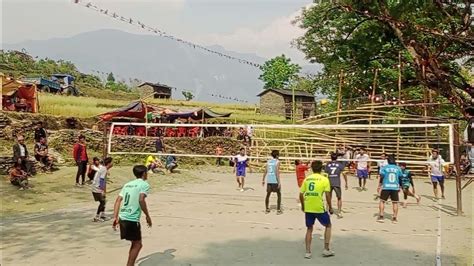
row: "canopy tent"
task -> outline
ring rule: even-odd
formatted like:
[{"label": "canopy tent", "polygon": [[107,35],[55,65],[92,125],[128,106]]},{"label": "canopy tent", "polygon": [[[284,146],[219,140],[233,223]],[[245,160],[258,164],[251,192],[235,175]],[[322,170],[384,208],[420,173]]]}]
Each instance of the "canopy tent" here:
[{"label": "canopy tent", "polygon": [[184,119],[188,119],[190,118],[194,120],[198,120],[216,118],[221,118],[228,117],[232,114],[230,113],[217,113],[207,108],[198,108],[198,109],[187,111],[171,113],[167,113],[168,118],[171,122],[179,118]]},{"label": "canopy tent", "polygon": [[186,119],[190,118],[194,120],[199,120],[212,118],[229,117],[231,113],[220,114],[212,111],[206,108],[199,108],[194,110],[186,111],[179,112],[174,110],[162,107],[159,107],[147,104],[142,101],[135,101],[126,106],[120,108],[100,115],[99,116],[102,121],[109,121],[117,117],[125,117],[132,118],[145,119],[145,115],[152,113],[156,115],[165,116],[168,121],[172,122],[178,119]]},{"label": "canopy tent", "polygon": [[2,73],[0,73],[1,79],[1,85],[2,91],[1,95],[2,99],[1,100],[2,104],[1,109],[13,111],[24,110],[30,111],[34,113],[38,112],[38,108],[37,89],[36,85],[32,84],[25,83],[6,76]]},{"label": "canopy tent", "polygon": [[168,109],[153,106],[147,104],[142,101],[135,101],[125,106],[109,112],[99,115],[100,119],[103,121],[109,121],[117,117],[127,117],[132,118],[145,119],[146,114],[151,112],[155,113],[157,112],[161,112]]}]

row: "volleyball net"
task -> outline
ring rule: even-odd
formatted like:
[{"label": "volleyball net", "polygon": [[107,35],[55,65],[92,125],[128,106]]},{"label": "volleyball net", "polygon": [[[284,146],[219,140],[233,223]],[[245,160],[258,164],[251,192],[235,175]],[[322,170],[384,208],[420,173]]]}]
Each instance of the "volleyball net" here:
[{"label": "volleyball net", "polygon": [[[342,145],[354,151],[359,148],[365,148],[370,156],[370,161],[376,161],[383,153],[396,155],[398,162],[405,162],[411,164],[426,164],[429,154],[433,148],[439,149],[444,160],[449,163],[454,162],[453,128],[451,124],[369,124],[307,125],[263,124],[174,124],[113,122],[109,130],[108,141],[108,153],[112,155],[140,155],[159,154],[165,156],[170,155],[178,157],[206,158],[231,157],[244,147],[249,158],[257,161],[268,159],[272,150],[279,150],[281,160],[289,162],[298,159],[307,161],[312,160],[330,160],[329,155]],[[164,148],[160,153],[156,148],[156,141],[161,135]],[[344,160],[355,160],[353,155]]]}]

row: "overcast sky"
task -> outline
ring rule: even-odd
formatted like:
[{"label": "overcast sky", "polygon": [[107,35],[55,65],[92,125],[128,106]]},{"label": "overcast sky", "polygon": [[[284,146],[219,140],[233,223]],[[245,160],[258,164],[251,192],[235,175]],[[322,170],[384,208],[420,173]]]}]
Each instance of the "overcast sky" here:
[{"label": "overcast sky", "polygon": [[[205,45],[220,45],[230,50],[255,53],[261,56],[269,58],[284,53],[299,63],[305,63],[302,53],[291,47],[291,41],[303,32],[290,23],[303,7],[310,4],[312,0],[94,0],[93,3],[102,8],[112,10],[120,15],[137,19],[150,26],[158,28],[176,36]],[[136,28],[76,5],[70,0],[0,0],[2,4],[2,38],[1,43],[16,43],[28,40],[48,39],[58,37],[68,37],[79,33],[101,29],[117,29],[130,32],[148,34]]]}]

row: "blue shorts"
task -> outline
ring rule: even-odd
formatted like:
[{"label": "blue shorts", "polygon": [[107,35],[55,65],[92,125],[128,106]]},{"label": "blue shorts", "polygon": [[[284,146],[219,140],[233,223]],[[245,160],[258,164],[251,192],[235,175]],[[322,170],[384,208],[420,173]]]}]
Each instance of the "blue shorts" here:
[{"label": "blue shorts", "polygon": [[364,179],[368,178],[368,171],[367,169],[363,170],[361,170],[357,169],[357,177],[360,178],[364,178]]},{"label": "blue shorts", "polygon": [[437,182],[441,183],[444,182],[444,176],[433,176],[432,174],[431,179],[432,182]]},{"label": "blue shorts", "polygon": [[308,227],[308,228],[313,226],[315,222],[316,218],[322,226],[327,226],[331,224],[330,217],[327,211],[323,213],[305,213],[306,226]]},{"label": "blue shorts", "polygon": [[246,169],[244,168],[242,169],[237,169],[236,172],[236,176],[239,177],[239,176],[241,177],[245,177],[246,175]]}]

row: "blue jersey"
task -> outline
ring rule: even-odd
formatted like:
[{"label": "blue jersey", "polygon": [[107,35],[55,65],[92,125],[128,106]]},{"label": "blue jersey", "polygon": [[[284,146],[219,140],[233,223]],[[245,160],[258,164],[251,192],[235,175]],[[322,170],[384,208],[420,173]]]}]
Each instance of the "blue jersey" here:
[{"label": "blue jersey", "polygon": [[267,163],[267,172],[266,177],[268,185],[269,184],[276,184],[278,183],[277,176],[277,168],[278,160],[276,159],[269,159]]},{"label": "blue jersey", "polygon": [[401,168],[396,165],[390,164],[385,166],[380,170],[380,174],[382,179],[381,181],[382,185],[382,190],[398,190],[400,189],[401,181],[402,176],[403,176]]}]

